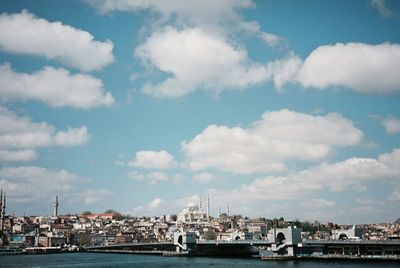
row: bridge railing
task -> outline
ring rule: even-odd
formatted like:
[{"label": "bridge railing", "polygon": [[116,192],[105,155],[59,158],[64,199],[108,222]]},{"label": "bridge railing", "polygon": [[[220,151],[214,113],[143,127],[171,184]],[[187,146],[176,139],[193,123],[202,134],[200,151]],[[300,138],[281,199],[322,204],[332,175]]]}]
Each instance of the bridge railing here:
[{"label": "bridge railing", "polygon": [[199,239],[195,241],[198,244],[251,244],[249,245],[258,244],[270,244],[272,243],[266,240],[201,240]]},{"label": "bridge railing", "polygon": [[142,242],[124,243],[118,243],[105,245],[101,245],[89,246],[85,247],[86,249],[105,248],[121,247],[140,246],[148,246],[167,245],[172,245],[173,243],[173,241],[164,241],[162,242]]},{"label": "bridge railing", "polygon": [[380,245],[384,244],[387,245],[400,245],[400,241],[382,240],[307,240],[303,241],[303,244],[350,244],[348,245],[361,244]]}]

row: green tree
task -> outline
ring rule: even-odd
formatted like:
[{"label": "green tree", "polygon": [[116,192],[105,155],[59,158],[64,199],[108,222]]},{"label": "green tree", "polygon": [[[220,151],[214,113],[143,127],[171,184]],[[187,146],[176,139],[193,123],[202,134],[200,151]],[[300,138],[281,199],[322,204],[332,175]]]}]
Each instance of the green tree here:
[{"label": "green tree", "polygon": [[207,240],[216,240],[217,236],[216,232],[214,230],[210,229],[208,229],[204,234],[204,239]]},{"label": "green tree", "polygon": [[227,213],[221,213],[220,218],[223,219],[227,219],[228,217]]},{"label": "green tree", "polygon": [[90,215],[93,213],[89,211],[84,211],[83,210],[82,215]]},{"label": "green tree", "polygon": [[121,213],[113,209],[108,209],[103,213],[108,214],[113,214],[115,219],[118,220],[122,220],[124,217]]}]

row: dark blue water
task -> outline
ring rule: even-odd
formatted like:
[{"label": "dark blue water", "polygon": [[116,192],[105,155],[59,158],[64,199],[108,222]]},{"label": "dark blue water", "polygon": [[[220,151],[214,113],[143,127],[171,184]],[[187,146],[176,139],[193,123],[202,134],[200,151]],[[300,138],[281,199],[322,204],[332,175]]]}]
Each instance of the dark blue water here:
[{"label": "dark blue water", "polygon": [[143,268],[154,267],[202,267],[225,268],[245,267],[282,268],[290,267],[303,268],[315,268],[319,267],[334,268],[357,268],[388,267],[400,267],[400,263],[368,263],[346,262],[298,261],[270,262],[255,259],[239,259],[223,258],[187,257],[168,257],[144,255],[110,254],[90,253],[74,253],[70,254],[27,255],[11,256],[0,256],[0,267],[87,267],[139,267]]}]

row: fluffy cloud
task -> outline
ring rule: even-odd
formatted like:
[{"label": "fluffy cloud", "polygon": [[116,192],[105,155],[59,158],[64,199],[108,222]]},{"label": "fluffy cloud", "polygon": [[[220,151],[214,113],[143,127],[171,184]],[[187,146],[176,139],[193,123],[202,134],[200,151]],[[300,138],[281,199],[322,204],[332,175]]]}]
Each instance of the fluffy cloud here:
[{"label": "fluffy cloud", "polygon": [[229,22],[240,22],[241,18],[237,11],[240,8],[252,8],[254,5],[251,0],[223,0],[217,1],[209,0],[197,1],[175,0],[166,1],[148,0],[116,0],[112,1],[102,0],[88,0],[87,2],[89,3],[102,13],[109,13],[115,11],[131,11],[150,10],[154,11],[161,16],[164,20],[172,17],[177,17],[178,23],[184,22],[189,25],[195,25],[208,30],[216,31],[220,30],[220,26],[229,26]]},{"label": "fluffy cloud", "polygon": [[102,189],[89,189],[80,194],[79,194],[83,199],[85,204],[93,204],[101,201],[112,196],[112,192],[108,190]]},{"label": "fluffy cloud", "polygon": [[20,13],[8,15],[10,14],[0,14],[0,49],[7,52],[19,54],[27,54],[46,57],[46,58],[56,60],[66,65],[78,68],[83,71],[89,71],[98,70],[113,62],[114,58],[112,52],[113,46],[112,42],[108,40],[104,42],[95,41],[93,36],[88,32],[64,25],[60,22],[50,22],[44,19],[38,18],[25,10]]},{"label": "fluffy cloud", "polygon": [[[258,217],[265,215],[273,216],[286,215],[292,219],[296,217],[313,219],[322,218],[329,220],[348,217],[349,221],[357,214],[348,208],[341,207],[333,201],[320,198],[309,199],[310,196],[315,196],[322,192],[333,191],[335,195],[342,195],[354,194],[354,191],[363,191],[367,189],[368,183],[381,184],[397,184],[400,176],[400,168],[398,164],[400,160],[400,149],[395,149],[391,152],[382,154],[376,158],[350,158],[346,160],[330,164],[324,163],[307,169],[278,176],[268,176],[253,180],[251,183],[245,184],[234,190],[223,190],[209,189],[211,200],[211,205],[214,209],[229,203],[232,211]],[[304,205],[309,206],[316,205],[321,211],[315,210],[309,213],[304,211]],[[396,187],[388,199],[395,201],[400,196]],[[336,208],[328,214],[322,215],[317,213],[334,206]],[[388,203],[375,204],[380,206],[376,211],[387,209]],[[361,205],[372,205],[367,202]],[[381,220],[380,216],[373,219]]]},{"label": "fluffy cloud", "polygon": [[323,116],[316,116],[285,110],[272,112],[267,112],[263,114],[261,119],[253,123],[248,128],[210,125],[191,141],[182,143],[183,150],[187,158],[186,165],[193,170],[199,170],[207,168],[214,168],[235,173],[276,172],[286,170],[285,161],[289,160],[308,161],[314,161],[323,159],[329,155],[335,147],[342,147],[359,144],[364,134],[354,126],[352,122],[338,114],[330,114]]},{"label": "fluffy cloud", "polygon": [[388,134],[395,134],[400,133],[400,119],[396,118],[392,116],[390,117],[386,117],[388,118],[383,119],[382,124],[384,125],[385,129]]},{"label": "fluffy cloud", "polygon": [[0,183],[1,187],[14,202],[39,202],[52,200],[55,195],[60,195],[68,198],[70,201],[83,202],[87,204],[92,204],[112,195],[110,191],[102,189],[96,189],[80,190],[81,186],[91,181],[90,180],[64,170],[52,170],[41,167],[33,166],[23,166],[21,167],[9,167],[0,169]]},{"label": "fluffy cloud", "polygon": [[[310,87],[317,88],[322,90],[329,87],[347,87],[357,92],[371,94],[385,94],[400,91],[400,77],[396,72],[400,67],[400,45],[387,43],[372,45],[361,43],[339,43],[332,45],[321,46],[312,51],[304,61],[292,52],[288,53],[286,57],[262,64],[251,61],[247,56],[247,52],[244,48],[231,45],[226,38],[208,33],[199,28],[189,28],[179,31],[169,26],[156,32],[135,50],[135,55],[143,61],[146,66],[157,69],[168,76],[165,80],[155,84],[148,83],[142,88],[142,92],[159,97],[179,97],[199,89],[205,89],[217,94],[224,90],[231,89],[244,89],[252,85],[272,80],[277,89],[288,83],[298,83],[304,87]],[[258,36],[271,44],[279,41],[279,37],[259,31]]]},{"label": "fluffy cloud", "polygon": [[191,203],[192,204],[198,204],[201,198],[197,195],[186,196],[175,200],[165,200],[159,197],[154,198],[153,200],[146,204],[137,207],[133,209],[133,214],[139,215],[150,216],[157,216],[169,214],[175,214],[185,208],[187,204]]},{"label": "fluffy cloud", "polygon": [[305,60],[299,72],[297,80],[305,87],[314,87],[320,89],[332,86],[342,86],[350,88],[356,92],[367,93],[387,93],[400,91],[400,77],[397,72],[400,68],[400,45],[396,44],[385,43],[377,45],[372,45],[361,43],[338,43],[334,45],[321,46],[314,50]]},{"label": "fluffy cloud", "polygon": [[85,144],[89,139],[89,135],[86,127],[74,128],[70,128],[66,131],[55,131],[54,127],[44,122],[38,123],[32,122],[29,117],[21,117],[7,109],[3,107],[0,107],[0,147],[5,148],[33,148],[51,146],[69,146]]},{"label": "fluffy cloud", "polygon": [[13,200],[22,202],[26,202],[36,200],[48,200],[58,193],[71,192],[77,184],[87,180],[64,170],[49,170],[45,168],[32,166],[25,166],[23,167],[9,167],[0,169],[0,184],[2,187]]},{"label": "fluffy cloud", "polygon": [[251,34],[259,38],[272,48],[287,48],[287,42],[281,37],[271,33],[262,32],[260,24],[254,21],[245,21],[240,14],[240,9],[250,9],[256,7],[252,0],[224,0],[216,1],[210,0],[196,1],[174,0],[167,1],[147,0],[116,0],[112,1],[102,0],[88,0],[86,1],[103,14],[118,11],[126,11],[133,12],[143,10],[150,10],[155,12],[161,19],[164,24],[167,21],[178,26],[194,27],[198,27],[205,31],[223,36],[227,36],[235,32],[245,31],[247,34]]},{"label": "fluffy cloud", "polygon": [[30,149],[22,150],[1,150],[0,148],[0,161],[8,162],[21,161],[31,161],[37,158],[37,155],[35,151]]},{"label": "fluffy cloud", "polygon": [[128,178],[132,180],[139,181],[149,181],[147,182],[151,185],[155,185],[159,182],[171,181],[175,183],[177,183],[181,182],[184,178],[181,174],[176,174],[170,175],[164,172],[152,171],[153,172],[143,173],[137,171],[133,171],[128,173]]},{"label": "fluffy cloud", "polygon": [[13,70],[9,64],[5,63],[0,66],[0,101],[6,102],[13,100],[21,101],[30,100],[35,100],[44,102],[53,107],[63,107],[68,106],[76,108],[88,109],[98,106],[108,106],[113,105],[115,101],[110,93],[105,93],[103,87],[102,81],[89,75],[79,74],[72,74],[67,70],[60,68],[46,67],[39,71],[30,74],[26,73],[20,73]]},{"label": "fluffy cloud", "polygon": [[400,201],[400,187],[398,187],[390,194],[389,199],[395,201]]},{"label": "fluffy cloud", "polygon": [[267,63],[267,77],[272,80],[276,88],[279,89],[285,84],[293,81],[297,79],[298,73],[302,65],[302,60],[297,56],[289,52],[287,56]]},{"label": "fluffy cloud", "polygon": [[372,6],[377,9],[381,16],[384,17],[388,17],[392,15],[392,11],[388,8],[387,8],[385,4],[385,0],[371,0],[371,6]]},{"label": "fluffy cloud", "polygon": [[164,150],[158,152],[156,151],[140,151],[136,153],[136,157],[133,161],[128,163],[129,166],[138,167],[136,168],[157,169],[171,169],[177,167],[178,165],[174,159],[174,157],[166,151]]},{"label": "fluffy cloud", "polygon": [[323,199],[312,199],[305,202],[303,202],[303,205],[307,207],[318,208],[324,208],[333,207],[337,204],[333,201],[331,201]]},{"label": "fluffy cloud", "polygon": [[[158,97],[181,97],[195,90],[204,89],[210,91],[214,94],[218,94],[223,90],[241,89],[273,79],[275,84],[278,88],[285,82],[292,79],[298,68],[298,57],[290,57],[264,64],[257,63],[249,59],[245,47],[239,45],[236,36],[258,38],[271,48],[287,49],[288,45],[285,39],[277,35],[262,31],[260,24],[254,21],[245,21],[241,16],[238,10],[256,7],[250,0],[235,0],[209,1],[184,1],[180,0],[166,1],[133,1],[119,0],[113,1],[95,0],[87,1],[102,13],[107,13],[115,11],[131,11],[148,10],[155,11],[160,22],[150,27],[152,32],[149,38],[135,49],[135,56],[142,61],[149,71],[159,70],[166,77],[163,81],[147,83],[141,89],[144,93]],[[173,25],[160,29],[159,26],[165,23]]]},{"label": "fluffy cloud", "polygon": [[208,183],[214,179],[215,177],[214,175],[206,172],[202,173],[196,174],[193,176],[193,180],[197,182],[204,183]]},{"label": "fluffy cloud", "polygon": [[143,181],[144,180],[149,182],[149,184],[153,185],[157,183],[157,182],[166,181],[170,180],[170,176],[166,173],[162,172],[154,172],[144,173],[140,173],[136,171],[135,171],[128,173],[128,177],[133,180]]},{"label": "fluffy cloud", "polygon": [[150,209],[154,209],[159,207],[162,203],[164,201],[160,198],[156,198],[148,204],[148,206]]},{"label": "fluffy cloud", "polygon": [[259,34],[259,38],[264,41],[267,45],[268,46],[272,48],[279,48],[283,49],[288,47],[287,41],[283,38],[277,35],[270,33],[263,32],[259,30],[258,29]]},{"label": "fluffy cloud", "polygon": [[56,131],[54,127],[44,122],[37,123],[31,121],[30,117],[22,117],[4,107],[0,107],[0,158],[4,161],[26,161],[33,160],[37,155],[32,149],[43,147],[56,146],[68,146],[81,145],[87,143],[90,137],[85,126],[78,128],[68,128],[67,131]]},{"label": "fluffy cloud", "polygon": [[394,149],[392,152],[380,155],[377,159],[369,158],[351,158],[344,161],[332,164],[324,163],[318,166],[305,170],[287,174],[284,176],[270,176],[263,178],[254,180],[251,184],[243,186],[238,190],[233,193],[255,200],[266,200],[270,199],[281,200],[297,198],[323,189],[328,189],[332,191],[338,192],[346,190],[365,190],[364,183],[370,181],[387,181],[400,177],[400,168],[398,164],[400,160],[400,149]]},{"label": "fluffy cloud", "polygon": [[159,97],[177,97],[185,95],[195,90],[200,88],[212,91],[217,94],[225,89],[242,89],[252,84],[256,84],[268,80],[267,67],[250,61],[247,57],[247,53],[244,49],[234,47],[228,43],[222,38],[208,34],[199,28],[191,28],[180,31],[170,27],[165,28],[156,32],[135,50],[135,56],[139,58],[148,66],[154,67],[169,75],[167,79],[157,84],[148,83],[142,88],[142,92]]}]

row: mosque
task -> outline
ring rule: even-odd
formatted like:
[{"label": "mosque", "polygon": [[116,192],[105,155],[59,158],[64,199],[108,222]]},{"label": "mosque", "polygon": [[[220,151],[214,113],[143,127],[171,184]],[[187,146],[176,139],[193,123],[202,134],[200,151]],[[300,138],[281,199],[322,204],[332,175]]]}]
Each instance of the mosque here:
[{"label": "mosque", "polygon": [[205,213],[202,209],[202,206],[201,199],[199,205],[195,205],[194,203],[189,203],[186,208],[181,211],[177,216],[177,220],[178,222],[187,223],[193,223],[209,221],[209,206],[210,208],[209,196],[207,199],[207,210]]}]

